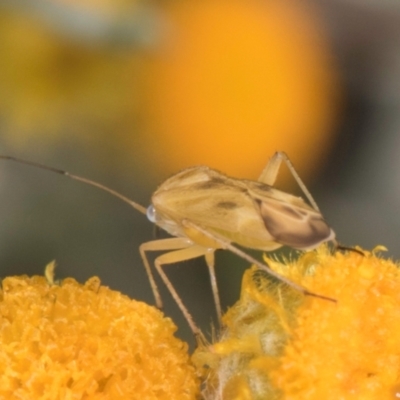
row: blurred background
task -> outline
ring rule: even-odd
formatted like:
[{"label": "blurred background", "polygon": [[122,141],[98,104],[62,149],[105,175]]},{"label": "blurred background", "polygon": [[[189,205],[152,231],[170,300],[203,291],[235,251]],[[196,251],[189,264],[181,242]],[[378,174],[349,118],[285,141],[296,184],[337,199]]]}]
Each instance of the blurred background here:
[{"label": "blurred background", "polygon": [[[286,151],[337,234],[339,241],[347,246],[360,245],[369,249],[380,243],[388,247],[390,257],[399,258],[400,213],[400,2],[392,0],[314,0],[304,1],[230,0],[176,1],[118,0],[0,0],[0,154],[12,155],[57,167],[103,183],[147,206],[153,191],[170,175],[187,166],[205,164],[239,178],[256,179],[276,149]],[[71,276],[82,282],[97,274],[105,285],[153,305],[154,301],[138,252],[139,244],[156,238],[154,228],[147,218],[112,196],[64,177],[7,162],[0,162],[0,276],[42,273],[47,262],[57,260],[57,278]],[[165,267],[167,272],[198,324],[208,333],[215,316],[205,261],[197,260]],[[239,295],[241,275],[247,264],[224,251],[217,254],[217,272],[224,309],[235,302]],[[179,328],[177,335],[193,343],[187,324],[159,280],[167,316],[172,316]],[[287,171],[283,171],[276,186],[296,194],[297,189]]]}]

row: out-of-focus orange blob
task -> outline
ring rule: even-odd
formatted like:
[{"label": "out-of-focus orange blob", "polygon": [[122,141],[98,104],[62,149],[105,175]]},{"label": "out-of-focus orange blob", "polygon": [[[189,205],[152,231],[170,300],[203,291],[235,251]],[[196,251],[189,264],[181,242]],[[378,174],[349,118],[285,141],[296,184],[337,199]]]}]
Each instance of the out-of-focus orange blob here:
[{"label": "out-of-focus orange blob", "polygon": [[287,152],[303,177],[312,170],[325,154],[330,142],[332,124],[337,97],[333,67],[322,32],[313,10],[292,1],[206,0],[199,2],[172,2],[165,12],[167,30],[162,45],[147,63],[147,90],[144,101],[147,128],[150,138],[149,156],[157,161],[157,166],[170,173],[190,165],[206,164],[238,177],[256,178],[274,151],[282,150]]}]

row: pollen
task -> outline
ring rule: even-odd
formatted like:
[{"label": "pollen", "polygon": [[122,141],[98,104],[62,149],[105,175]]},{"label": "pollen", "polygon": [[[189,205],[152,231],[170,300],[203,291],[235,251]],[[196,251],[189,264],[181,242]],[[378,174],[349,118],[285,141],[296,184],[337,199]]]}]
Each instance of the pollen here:
[{"label": "pollen", "polygon": [[270,259],[266,260],[274,270],[302,285],[310,291],[337,300],[329,301],[311,296],[304,296],[283,284],[275,282],[264,273],[254,268],[247,271],[243,278],[240,300],[224,315],[225,328],[220,337],[211,345],[205,345],[194,354],[193,359],[205,379],[205,399],[240,400],[277,399],[290,400],[305,399],[309,400],[332,399],[394,400],[400,397],[400,274],[399,265],[376,254],[379,248],[372,252],[362,251],[363,255],[354,251],[330,253],[326,246],[321,246],[318,250],[303,254],[298,260],[281,262]]},{"label": "pollen", "polygon": [[67,399],[107,400],[138,399],[195,399],[198,393],[198,385],[194,369],[190,363],[186,344],[173,336],[176,328],[170,319],[164,317],[160,311],[144,303],[132,300],[125,296],[102,285],[97,277],[91,278],[83,285],[71,278],[64,279],[60,284],[54,284],[51,279],[38,276],[19,276],[5,278],[2,282],[0,297],[0,399],[62,400]]}]

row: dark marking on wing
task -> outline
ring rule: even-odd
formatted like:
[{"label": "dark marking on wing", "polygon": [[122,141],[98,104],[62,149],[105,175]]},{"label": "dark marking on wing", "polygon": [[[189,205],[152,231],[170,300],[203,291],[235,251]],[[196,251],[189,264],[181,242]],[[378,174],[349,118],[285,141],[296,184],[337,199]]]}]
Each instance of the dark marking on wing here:
[{"label": "dark marking on wing", "polygon": [[216,204],[217,207],[220,208],[227,210],[232,210],[237,208],[241,206],[240,205],[232,201],[221,201]]},{"label": "dark marking on wing", "polygon": [[260,214],[263,220],[265,226],[268,231],[274,238],[277,242],[298,249],[306,249],[311,248],[326,240],[332,235],[332,231],[321,215],[315,212],[308,212],[297,207],[291,207],[275,201],[256,201],[260,208]]},{"label": "dark marking on wing", "polygon": [[282,213],[295,219],[303,218],[307,217],[308,213],[305,211],[298,208],[294,208],[290,206],[284,205],[286,204],[281,204],[280,206]]},{"label": "dark marking on wing", "polygon": [[214,177],[210,179],[210,180],[198,183],[197,185],[196,183],[196,189],[201,190],[209,189],[213,189],[226,186],[226,182],[224,179],[216,177]]}]

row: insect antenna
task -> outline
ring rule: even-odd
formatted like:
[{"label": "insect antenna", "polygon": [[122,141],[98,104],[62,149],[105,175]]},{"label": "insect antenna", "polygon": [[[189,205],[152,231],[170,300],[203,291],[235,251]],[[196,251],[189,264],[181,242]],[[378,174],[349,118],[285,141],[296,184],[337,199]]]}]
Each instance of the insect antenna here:
[{"label": "insect antenna", "polygon": [[133,201],[127,197],[116,191],[110,188],[95,181],[76,175],[72,174],[67,171],[59,169],[42,164],[21,159],[11,156],[0,155],[0,159],[15,162],[20,164],[24,164],[30,166],[62,175],[66,176],[72,179],[97,188],[103,191],[107,192],[123,201],[141,213],[146,215],[147,209],[143,206]]}]

